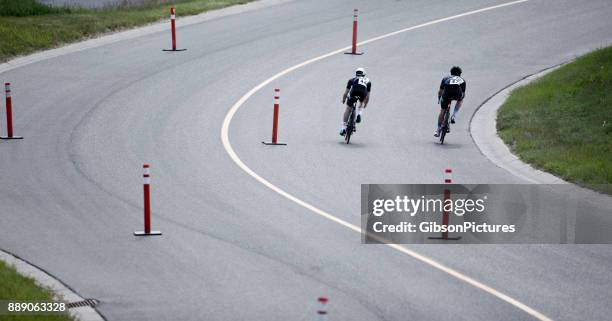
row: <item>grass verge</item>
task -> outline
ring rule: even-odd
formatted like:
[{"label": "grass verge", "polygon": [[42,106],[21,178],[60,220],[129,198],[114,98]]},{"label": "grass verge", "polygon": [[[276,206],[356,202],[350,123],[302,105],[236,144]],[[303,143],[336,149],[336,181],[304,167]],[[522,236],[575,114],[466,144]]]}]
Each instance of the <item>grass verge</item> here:
[{"label": "grass verge", "polygon": [[[51,301],[53,297],[52,293],[48,290],[40,287],[31,279],[20,275],[13,267],[7,266],[4,262],[0,261],[0,300],[16,300],[39,301]],[[1,315],[0,319],[4,321],[32,321],[36,320],[51,321],[69,321],[74,320],[67,315],[61,314],[57,315]]]},{"label": "grass verge", "polygon": [[515,89],[499,111],[497,118],[497,129],[500,136],[511,149],[516,154],[524,161],[569,181],[607,193],[612,194],[611,186],[602,184],[612,184],[612,47],[600,49],[581,57],[574,61],[523,87]]},{"label": "grass verge", "polygon": [[[13,57],[55,47],[112,31],[135,27],[169,18],[169,4],[160,4],[159,0],[145,0],[144,5],[136,7],[123,6],[93,10],[89,9],[52,8],[38,3],[33,0],[0,0],[0,62],[6,61]],[[254,0],[176,0],[175,8],[178,16],[184,16],[197,14],[207,11],[238,4],[243,4]]]}]

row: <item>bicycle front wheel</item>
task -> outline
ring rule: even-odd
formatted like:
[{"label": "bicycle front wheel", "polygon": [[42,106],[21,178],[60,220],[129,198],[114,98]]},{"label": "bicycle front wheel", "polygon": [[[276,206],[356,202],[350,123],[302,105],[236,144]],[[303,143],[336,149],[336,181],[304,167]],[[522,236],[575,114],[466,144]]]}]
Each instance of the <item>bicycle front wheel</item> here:
[{"label": "bicycle front wheel", "polygon": [[346,144],[348,144],[350,143],[350,139],[353,132],[353,127],[349,125],[346,130],[345,139]]}]

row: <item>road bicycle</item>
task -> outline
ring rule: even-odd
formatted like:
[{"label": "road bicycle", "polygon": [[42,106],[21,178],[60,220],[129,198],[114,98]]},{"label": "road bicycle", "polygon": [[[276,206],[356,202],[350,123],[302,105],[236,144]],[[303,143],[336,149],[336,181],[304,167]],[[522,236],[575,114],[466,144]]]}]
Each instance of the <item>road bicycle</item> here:
[{"label": "road bicycle", "polygon": [[449,103],[449,107],[446,110],[444,115],[444,119],[441,127],[439,133],[439,138],[440,144],[444,144],[444,141],[446,134],[450,132],[450,123],[449,125],[450,117],[450,111],[451,107]]},{"label": "road bicycle", "polygon": [[356,115],[356,102],[351,106],[351,110],[348,119],[346,131],[345,136],[345,141],[347,145],[348,143],[349,145],[351,136],[355,131],[356,133],[356,125],[355,121]]}]

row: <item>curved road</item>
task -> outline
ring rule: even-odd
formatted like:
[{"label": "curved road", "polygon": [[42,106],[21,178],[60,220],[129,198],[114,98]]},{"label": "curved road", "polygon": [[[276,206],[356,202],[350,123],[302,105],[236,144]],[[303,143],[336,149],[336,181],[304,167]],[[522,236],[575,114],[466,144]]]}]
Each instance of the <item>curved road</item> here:
[{"label": "curved road", "polygon": [[[360,8],[360,39],[366,39],[427,22],[507,2],[468,0],[450,6],[444,0],[292,1],[179,28],[179,45],[189,49],[179,54],[159,51],[168,45],[168,32],[143,36],[31,64],[1,74],[1,80],[13,82],[16,131],[27,139],[0,143],[0,247],[40,266],[86,297],[100,299],[99,311],[109,320],[307,320],[315,318],[316,296],[329,295],[332,320],[534,320],[534,316],[500,299],[387,246],[361,245],[359,234],[323,218],[281,196],[242,171],[228,155],[220,139],[221,126],[231,106],[256,85],[284,69],[348,45],[352,8]],[[470,139],[467,122],[477,106],[493,93],[519,78],[610,43],[612,7],[608,1],[532,0],[431,25],[362,46],[365,56],[332,55],[279,78],[250,97],[234,115],[228,135],[236,154],[256,173],[291,194],[350,223],[359,225],[360,183],[439,183],[442,168],[453,167],[456,181],[474,183],[522,183],[484,158]],[[612,246],[406,246],[516,299],[553,320],[611,320]],[[431,137],[437,108],[435,93],[440,77],[452,64],[461,64],[469,87],[463,110],[446,146],[436,145]],[[373,83],[372,101],[352,145],[342,145],[337,133],[342,107],[339,100],[345,83],[357,65],[366,66]],[[154,226],[165,232],[162,237],[134,238],[131,232],[141,227],[141,165],[152,163]],[[287,147],[266,147],[259,142],[269,138],[273,87],[281,87],[280,139],[289,143]]]}]

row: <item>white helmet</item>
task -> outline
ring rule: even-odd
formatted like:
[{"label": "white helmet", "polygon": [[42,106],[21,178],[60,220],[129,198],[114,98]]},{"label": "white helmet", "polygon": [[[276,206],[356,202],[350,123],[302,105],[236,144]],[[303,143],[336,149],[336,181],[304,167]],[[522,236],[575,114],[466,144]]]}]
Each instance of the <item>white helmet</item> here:
[{"label": "white helmet", "polygon": [[361,77],[366,75],[366,72],[364,68],[360,67],[361,68],[357,68],[355,72],[357,77]]}]

